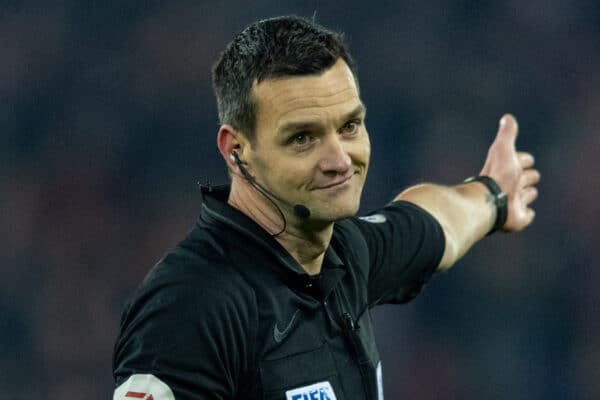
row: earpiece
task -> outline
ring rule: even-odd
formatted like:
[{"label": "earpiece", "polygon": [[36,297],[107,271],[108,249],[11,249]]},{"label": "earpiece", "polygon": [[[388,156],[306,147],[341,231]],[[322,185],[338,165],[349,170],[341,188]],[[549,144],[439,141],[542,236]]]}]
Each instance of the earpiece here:
[{"label": "earpiece", "polygon": [[[243,164],[240,159],[236,151],[235,150],[231,152],[230,156],[230,160],[235,163],[239,166],[242,164]],[[237,147],[239,147],[238,145]]]},{"label": "earpiece", "polygon": [[236,151],[232,151],[230,155],[230,159],[237,165],[240,171],[247,180],[254,184],[256,183],[254,179],[249,173],[246,169],[243,162],[240,159]]}]

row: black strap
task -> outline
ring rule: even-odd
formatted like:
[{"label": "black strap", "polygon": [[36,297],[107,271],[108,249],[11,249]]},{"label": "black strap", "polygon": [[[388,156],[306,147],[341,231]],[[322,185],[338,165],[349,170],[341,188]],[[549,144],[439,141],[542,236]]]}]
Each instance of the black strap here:
[{"label": "black strap", "polygon": [[479,182],[485,185],[494,198],[494,203],[496,206],[496,220],[491,230],[486,235],[490,235],[504,226],[508,215],[508,199],[506,193],[502,192],[502,190],[495,180],[488,176],[479,175],[471,177],[465,180],[464,183],[475,182]]}]

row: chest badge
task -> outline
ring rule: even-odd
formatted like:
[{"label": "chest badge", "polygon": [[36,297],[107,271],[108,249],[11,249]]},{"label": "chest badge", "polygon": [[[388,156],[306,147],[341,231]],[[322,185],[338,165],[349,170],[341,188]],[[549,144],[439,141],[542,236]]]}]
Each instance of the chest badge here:
[{"label": "chest badge", "polygon": [[299,314],[300,310],[296,310],[291,319],[287,325],[283,330],[279,330],[278,323],[275,324],[273,331],[273,337],[276,343],[281,343],[289,333],[295,320]]},{"label": "chest badge", "polygon": [[331,385],[329,381],[324,381],[318,383],[286,391],[286,400],[337,400],[335,394]]}]

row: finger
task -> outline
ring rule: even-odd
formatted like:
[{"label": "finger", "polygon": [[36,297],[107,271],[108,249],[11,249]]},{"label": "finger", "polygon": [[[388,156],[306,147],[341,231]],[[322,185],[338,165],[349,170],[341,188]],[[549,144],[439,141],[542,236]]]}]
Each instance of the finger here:
[{"label": "finger", "polygon": [[520,187],[525,188],[536,184],[540,181],[541,175],[538,170],[532,169],[528,169],[523,171],[520,178]]},{"label": "finger", "polygon": [[534,210],[530,208],[527,208],[526,213],[526,226],[532,223],[534,219],[536,214]]},{"label": "finger", "polygon": [[537,188],[533,187],[528,187],[524,189],[523,189],[521,193],[521,198],[524,204],[528,205],[536,200],[538,196],[538,192]]},{"label": "finger", "polygon": [[529,153],[525,152],[518,152],[517,154],[521,167],[525,169],[530,168],[534,165],[535,161],[535,159],[533,155]]},{"label": "finger", "polygon": [[499,129],[496,138],[497,141],[513,148],[514,148],[518,132],[518,125],[516,119],[510,114],[505,114],[501,119]]}]

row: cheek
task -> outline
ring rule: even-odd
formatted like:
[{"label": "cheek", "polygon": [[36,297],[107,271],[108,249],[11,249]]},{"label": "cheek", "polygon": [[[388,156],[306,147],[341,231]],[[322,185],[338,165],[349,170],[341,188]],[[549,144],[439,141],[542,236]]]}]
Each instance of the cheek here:
[{"label": "cheek", "polygon": [[272,157],[260,163],[261,174],[266,184],[273,188],[291,189],[300,188],[304,186],[306,182],[308,172],[304,170],[304,166],[300,163],[280,157]]},{"label": "cheek", "polygon": [[365,135],[363,140],[361,140],[355,143],[352,149],[353,156],[355,163],[365,166],[365,170],[368,167],[369,163],[371,150],[370,143],[368,135]]},{"label": "cheek", "polygon": [[370,142],[367,138],[367,142],[365,147],[364,148],[364,157],[366,161],[367,165],[368,165],[370,159],[371,149]]},{"label": "cheek", "polygon": [[370,156],[371,147],[370,138],[368,133],[365,129],[365,150],[367,158]]},{"label": "cheek", "polygon": [[303,165],[296,165],[295,167],[287,169],[281,178],[286,186],[297,189],[303,189],[311,179],[312,175],[310,170],[305,169]]}]

